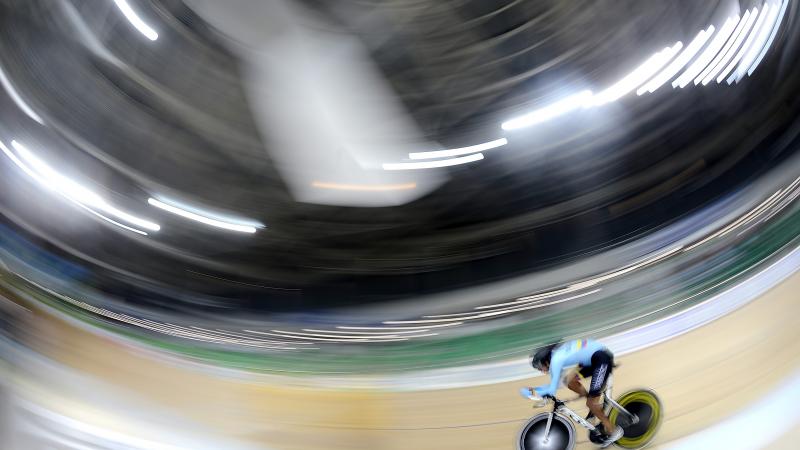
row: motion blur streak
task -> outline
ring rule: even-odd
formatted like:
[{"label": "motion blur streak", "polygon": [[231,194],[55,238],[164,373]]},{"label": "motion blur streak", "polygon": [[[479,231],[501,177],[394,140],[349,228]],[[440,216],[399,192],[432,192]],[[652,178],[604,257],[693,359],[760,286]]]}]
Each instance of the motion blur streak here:
[{"label": "motion blur streak", "polygon": [[465,164],[478,161],[484,158],[483,154],[478,153],[467,156],[456,158],[435,161],[423,162],[393,163],[384,163],[382,166],[384,170],[413,170],[422,169],[439,168]]},{"label": "motion blur streak", "polygon": [[754,7],[751,13],[751,10],[746,11],[728,43],[722,50],[718,56],[718,60],[710,65],[711,69],[703,79],[701,84],[706,85],[712,81],[734,55],[737,51],[742,42],[746,37],[754,22],[758,13],[758,9]]},{"label": "motion blur streak", "polygon": [[326,182],[315,181],[311,183],[313,187],[324,189],[345,190],[373,192],[400,190],[407,190],[416,188],[416,183],[391,184],[383,185],[362,185],[346,184]]},{"label": "motion blur streak", "polygon": [[559,304],[594,294],[601,291],[601,289],[595,289],[595,290],[565,298],[544,303],[532,305],[528,305],[482,313],[475,316],[462,317],[463,320],[478,319],[482,319],[499,315],[503,315],[515,312],[525,311]]},{"label": "motion blur streak", "polygon": [[789,0],[783,0],[778,16],[771,30],[769,37],[752,65],[748,67],[747,74],[750,75],[755,71],[764,57],[771,47],[775,37],[777,34],[788,6]]},{"label": "motion blur streak", "polygon": [[[507,131],[528,127],[550,120],[582,107],[600,106],[618,99],[635,89],[638,97],[647,92],[652,93],[675,76],[695,57],[714,33],[715,27],[711,25],[705,30],[701,30],[684,51],[680,52],[684,45],[680,41],[654,55],[638,68],[609,88],[595,95],[588,89],[562,100],[502,123],[501,128]],[[765,2],[761,12],[756,8],[746,11],[743,17],[728,18],[714,40],[683,74],[673,81],[672,86],[684,88],[695,76],[694,84],[708,84],[716,75],[718,84],[738,65],[738,69],[727,82],[738,81],[753,63],[757,49],[762,49],[768,30],[773,30],[778,7]],[[410,159],[424,159],[450,157],[473,153],[505,145],[509,142],[504,138],[481,144],[448,150],[409,153]],[[383,165],[385,170],[392,170],[445,167],[444,165],[416,166],[405,163]],[[665,64],[671,60],[668,66],[654,75]],[[678,58],[671,59],[679,52]],[[746,37],[745,45],[740,46]],[[785,2],[780,9],[785,9]]]},{"label": "motion blur streak", "polygon": [[42,119],[20,96],[9,79],[7,77],[1,66],[0,68],[0,82],[11,98],[22,111],[28,116],[40,124],[44,124]]},{"label": "motion blur streak", "polygon": [[[131,436],[102,427],[80,421],[30,404],[27,408],[30,408],[43,417],[54,423],[58,423],[73,434],[82,434],[96,439],[95,443],[105,442],[136,449],[169,450],[180,450],[184,448],[155,441]],[[54,435],[59,438],[59,443],[64,445],[68,448],[81,449],[88,449],[92,448],[80,444],[80,438],[73,441],[66,437]]]},{"label": "motion blur streak", "polygon": [[186,339],[220,343],[235,343],[241,345],[273,349],[298,350],[294,347],[263,345],[264,344],[275,344],[290,343],[287,341],[262,340],[257,338],[239,339],[220,338],[218,335],[224,335],[224,333],[208,333],[195,331],[196,326],[188,328],[156,322],[151,320],[137,318],[124,314],[116,313],[102,308],[98,308],[81,301],[59,294],[46,288],[40,286],[41,289],[69,303],[102,316],[108,317],[120,322],[124,322],[133,325],[165,334],[176,336]]},{"label": "motion blur streak", "polygon": [[136,217],[109,204],[104,200],[100,196],[57,172],[30,152],[27,148],[15,141],[12,141],[12,146],[32,168],[37,174],[36,180],[49,189],[85,206],[101,210],[130,223],[152,231],[158,231],[160,226],[152,222]]},{"label": "motion blur streak", "polygon": [[[677,247],[642,260],[627,267],[626,267],[601,276],[578,282],[566,288],[551,292],[547,292],[524,297],[511,302],[476,307],[475,309],[485,309],[535,301],[586,288],[608,280],[642,268],[659,261],[682,250],[682,247]],[[591,293],[597,292],[593,290]]]},{"label": "motion blur streak", "polygon": [[683,46],[681,41],[675,43],[672,47],[668,47],[655,54],[629,74],[613,85],[605,90],[595,95],[593,99],[593,105],[598,106],[615,101],[637,88],[652,76],[671,60],[675,53],[679,51]]},{"label": "motion blur streak", "polygon": [[734,20],[735,21],[735,25],[729,36],[726,36],[726,39],[722,48],[714,54],[714,58],[694,80],[694,84],[698,85],[706,79],[710,80],[713,76],[709,77],[712,71],[717,67],[733,45],[741,31],[745,26],[750,14],[750,10],[746,10],[742,17],[737,16]]},{"label": "motion blur streak", "polygon": [[451,327],[461,325],[464,323],[462,322],[457,322],[453,323],[432,325],[412,327],[369,327],[347,326],[337,326],[338,329],[351,330],[413,330],[411,329],[420,330],[434,328]]},{"label": "motion blur streak", "polygon": [[[706,430],[678,441],[675,445],[668,446],[668,450],[689,450],[711,448],[723,448],[727,450],[746,450],[758,448],[774,448],[772,444],[782,436],[795,428],[800,422],[800,417],[796,413],[796,406],[800,400],[800,371],[796,371],[783,381],[778,388],[741,412]],[[749,428],[760,430],[758,433],[741,433],[741,430]]]},{"label": "motion blur streak", "polygon": [[[341,331],[331,330],[309,329],[303,329],[303,331],[336,334],[363,335],[368,335],[373,336],[386,334],[385,332],[369,331]],[[429,331],[429,329],[419,329],[421,330],[405,331],[395,331],[391,332],[392,335],[413,334],[421,333]]]},{"label": "motion blur streak", "polygon": [[756,11],[754,15],[758,17],[752,29],[741,47],[725,69],[721,72],[717,78],[717,82],[721,83],[728,75],[740,62],[745,53],[746,53],[763,26],[767,17],[770,13],[770,8],[768,3],[765,3],[761,11]]},{"label": "motion blur streak", "polygon": [[549,120],[585,106],[591,105],[592,97],[592,92],[589,90],[584,90],[579,93],[524,115],[502,123],[501,126],[504,130],[513,130],[530,126]]},{"label": "motion blur streak", "polygon": [[180,208],[153,198],[149,198],[147,202],[151,205],[182,217],[208,225],[232,231],[247,233],[254,233],[258,230],[255,226],[238,224],[223,221]]},{"label": "motion blur streak", "polygon": [[155,41],[158,37],[158,33],[142,20],[131,7],[126,0],[113,0],[125,17],[139,32],[152,41]]},{"label": "motion blur streak", "polygon": [[758,55],[762,50],[775,24],[780,8],[776,6],[769,9],[769,17],[758,31],[758,35],[752,43],[740,63],[735,72],[727,81],[729,85],[734,81],[738,82],[746,75],[749,69],[753,66],[754,62]]},{"label": "motion blur streak", "polygon": [[648,92],[652,93],[668,81],[684,67],[696,54],[705,44],[714,31],[714,26],[709,26],[708,30],[702,30],[682,52],[663,70],[645,85],[639,88],[636,92],[637,96]]},{"label": "motion blur streak", "polygon": [[[594,339],[615,353],[614,396],[645,386],[662,398],[664,419],[649,448],[797,447],[796,383],[800,364],[800,108],[800,11],[797,1],[638,1],[244,0],[4,0],[0,2],[0,279],[0,450],[218,449],[229,450],[510,449],[522,426],[538,411],[515,394],[521,387],[547,384],[547,375],[531,369],[530,353],[556,341]],[[575,450],[589,450],[585,430],[578,429]]]},{"label": "motion blur streak", "polygon": [[84,205],[80,203],[75,203],[80,207],[84,209],[88,212],[94,215],[107,222],[124,229],[147,237],[148,233],[128,226],[120,223],[106,216],[99,213]]},{"label": "motion blur streak", "polygon": [[426,159],[452,157],[469,154],[500,147],[508,144],[508,140],[504,137],[499,139],[484,143],[471,146],[446,150],[411,153],[409,155],[409,159]]},{"label": "motion blur streak", "polygon": [[61,175],[37,158],[22,145],[12,139],[12,145],[22,158],[26,160],[27,164],[20,160],[4,143],[0,142],[0,149],[20,168],[28,175],[47,189],[66,198],[104,220],[121,227],[142,234],[146,233],[118,223],[95,211],[100,210],[130,223],[155,232],[161,229],[159,225],[132,215],[109,204],[95,193],[75,182]]},{"label": "motion blur streak", "polygon": [[778,191],[773,194],[767,199],[756,207],[726,226],[721,229],[686,248],[686,250],[689,251],[706,243],[712,240],[723,236],[728,233],[735,230],[737,227],[750,221],[762,213],[766,211],[780,200],[780,194],[784,191]]},{"label": "motion blur streak", "polygon": [[[728,78],[727,83],[731,85],[734,81],[738,82],[746,75],[748,70],[753,64],[756,58],[763,48],[773,28],[778,17],[779,11],[782,5],[776,4],[770,6],[764,22],[754,30],[750,37],[750,42],[745,45],[747,51],[743,55],[734,73]],[[765,4],[766,9],[769,4]]]},{"label": "motion blur streak", "polygon": [[[738,17],[734,18],[728,18],[712,41],[700,55],[672,84],[673,88],[678,87],[683,88],[691,82],[695,77],[699,77],[700,73],[708,66],[711,61],[718,53],[727,40],[733,32],[738,22]],[[697,79],[695,83],[698,84]]]},{"label": "motion blur streak", "polygon": [[[431,323],[466,320],[483,319],[500,315],[504,315],[516,312],[525,311],[559,304],[594,294],[602,289],[596,289],[588,292],[549,302],[540,304],[522,306],[477,314],[463,316],[459,313],[457,318],[447,317],[449,318],[420,320],[398,321],[385,321],[384,323],[388,325],[416,324],[423,323]],[[422,316],[425,317],[438,317],[436,316]]]}]

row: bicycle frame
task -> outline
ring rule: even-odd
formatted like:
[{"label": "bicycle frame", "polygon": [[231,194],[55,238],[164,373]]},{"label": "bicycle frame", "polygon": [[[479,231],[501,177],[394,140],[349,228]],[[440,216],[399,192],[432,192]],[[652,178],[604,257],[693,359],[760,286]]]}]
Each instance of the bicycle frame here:
[{"label": "bicycle frame", "polygon": [[613,386],[613,375],[609,375],[606,387],[604,391],[604,402],[608,404],[613,408],[617,410],[622,415],[626,417],[632,423],[638,423],[638,417],[628,411],[613,398],[612,390]]},{"label": "bicycle frame", "polygon": [[[549,431],[555,414],[559,414],[568,418],[590,431],[595,431],[596,427],[578,414],[567,406],[565,401],[553,398],[554,407],[549,416],[545,431],[545,436],[549,436]],[[607,386],[603,393],[604,398],[604,402],[611,406],[633,423],[637,423],[639,418],[627,411],[624,407],[614,400],[612,394],[613,378],[610,376],[607,383]]]},{"label": "bicycle frame", "polygon": [[560,414],[569,418],[574,422],[580,425],[590,431],[595,431],[596,427],[585,419],[569,408],[561,400],[554,400],[554,407],[548,420],[548,425],[546,429],[545,435],[548,434],[553,414]]}]

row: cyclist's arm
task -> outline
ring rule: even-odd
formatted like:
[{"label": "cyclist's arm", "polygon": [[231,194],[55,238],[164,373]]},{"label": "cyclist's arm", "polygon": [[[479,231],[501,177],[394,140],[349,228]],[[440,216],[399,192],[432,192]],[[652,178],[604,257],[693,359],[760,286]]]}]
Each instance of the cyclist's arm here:
[{"label": "cyclist's arm", "polygon": [[551,359],[551,365],[549,370],[550,374],[550,383],[549,385],[536,388],[537,395],[544,396],[548,395],[554,396],[558,388],[560,381],[563,368],[563,358],[556,357]]}]

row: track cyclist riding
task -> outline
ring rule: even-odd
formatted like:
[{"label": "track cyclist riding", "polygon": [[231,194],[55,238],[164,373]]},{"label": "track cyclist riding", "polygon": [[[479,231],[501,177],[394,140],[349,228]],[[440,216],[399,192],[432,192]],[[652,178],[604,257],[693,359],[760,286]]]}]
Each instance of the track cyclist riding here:
[{"label": "track cyclist riding", "polygon": [[[554,398],[561,381],[562,371],[576,365],[578,370],[569,376],[567,384],[568,388],[582,397],[586,397],[586,405],[603,426],[602,430],[612,430],[603,434],[601,447],[605,448],[623,437],[624,431],[622,427],[613,425],[604,411],[603,393],[608,379],[612,372],[614,365],[614,356],[604,345],[596,341],[585,339],[549,345],[539,350],[532,355],[531,364],[535,369],[550,375],[550,384],[533,389],[538,396],[545,398]],[[588,392],[581,383],[581,379],[591,376],[590,387]]]}]

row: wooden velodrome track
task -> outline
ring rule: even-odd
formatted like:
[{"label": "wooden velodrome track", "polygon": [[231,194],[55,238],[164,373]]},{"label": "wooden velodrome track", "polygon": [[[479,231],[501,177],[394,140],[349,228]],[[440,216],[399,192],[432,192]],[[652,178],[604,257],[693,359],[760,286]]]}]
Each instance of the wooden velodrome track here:
[{"label": "wooden velodrome track", "polygon": [[[520,386],[542,384],[544,379],[433,391],[399,392],[344,391],[277,385],[248,378],[221,377],[180,364],[173,364],[126,345],[89,333],[38,311],[29,315],[27,344],[67,366],[119,386],[126,395],[148,404],[154,411],[166,411],[184,417],[205,431],[272,449],[513,449],[519,428],[535,411],[517,392]],[[622,357],[615,378],[617,394],[631,387],[648,386],[656,390],[665,404],[665,422],[653,446],[664,449],[681,437],[702,430],[742,410],[765,393],[769,393],[800,366],[800,321],[800,273],[795,274],[744,308],[696,330],[653,347]],[[141,425],[134,428],[125,408],[112,410],[75,391],[52,388],[29,379],[27,395],[66,415],[128,433],[142,433]],[[769,448],[799,448],[791,432]],[[582,429],[578,431],[579,448],[591,448]]]}]

